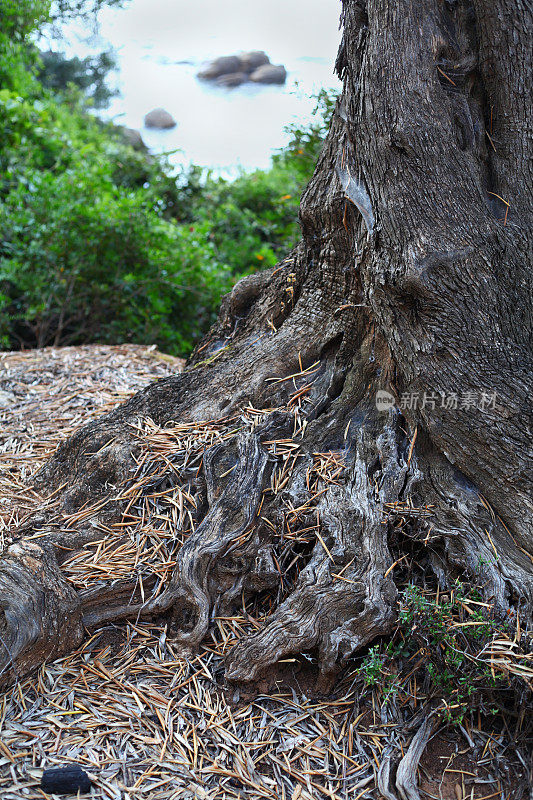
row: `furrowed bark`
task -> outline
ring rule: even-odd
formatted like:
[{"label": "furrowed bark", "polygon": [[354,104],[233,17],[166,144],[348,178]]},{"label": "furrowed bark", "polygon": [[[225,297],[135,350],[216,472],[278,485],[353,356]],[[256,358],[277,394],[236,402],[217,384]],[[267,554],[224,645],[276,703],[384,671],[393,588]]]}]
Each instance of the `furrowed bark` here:
[{"label": "furrowed bark", "polygon": [[[317,650],[324,688],[349,656],[394,626],[396,591],[389,537],[400,529],[427,554],[427,562],[444,588],[460,574],[476,580],[497,612],[530,626],[533,603],[533,511],[530,494],[531,290],[531,112],[527,90],[531,64],[528,42],[533,28],[531,5],[507,0],[344,1],[343,36],[336,66],[344,85],[317,168],[301,202],[302,242],[276,269],[241,281],[224,301],[218,321],[182,375],[160,381],[64,443],[39,476],[41,489],[59,489],[68,526],[42,515],[29,523],[0,563],[4,643],[0,661],[9,675],[25,672],[78,643],[82,627],[142,615],[169,614],[185,652],[199,644],[217,613],[225,613],[272,590],[279,600],[261,629],[241,640],[227,658],[227,678],[253,681],[267,666],[292,653]],[[149,419],[159,426],[229,420],[236,431],[206,448],[197,472],[182,479],[194,497],[195,527],[177,553],[172,573],[164,585],[153,573],[140,585],[136,577],[89,590],[75,590],[64,577],[65,546],[73,553],[103,535],[97,524],[120,519],[141,447],[133,427]],[[397,399],[387,411],[379,411],[374,400],[381,389]],[[289,535],[298,542],[292,558],[279,562]],[[24,598],[15,590],[15,570],[24,584]],[[405,780],[399,794],[417,796]],[[280,441],[294,455],[279,457]],[[85,504],[94,505],[92,518],[83,517]],[[251,425],[250,406],[260,417]]]}]

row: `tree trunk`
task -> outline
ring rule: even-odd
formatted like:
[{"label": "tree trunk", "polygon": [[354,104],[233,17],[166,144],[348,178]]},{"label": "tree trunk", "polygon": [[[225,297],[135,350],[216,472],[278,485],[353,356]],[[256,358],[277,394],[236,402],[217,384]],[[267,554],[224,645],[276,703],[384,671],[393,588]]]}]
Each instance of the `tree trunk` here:
[{"label": "tree trunk", "polygon": [[[223,301],[219,320],[181,375],[161,380],[63,443],[39,476],[41,491],[61,496],[61,511],[43,511],[17,532],[0,563],[4,676],[13,677],[71,649],[81,640],[84,626],[142,615],[170,614],[185,653],[203,640],[214,614],[273,598],[264,624],[227,655],[227,678],[248,681],[285,655],[316,649],[325,686],[354,651],[393,629],[396,593],[392,549],[416,545],[443,587],[462,574],[477,582],[498,612],[530,622],[533,603],[533,510],[529,491],[531,286],[529,230],[532,202],[530,86],[532,11],[528,0],[343,0],[343,36],[336,67],[345,85],[321,157],[301,204],[302,242],[276,269],[242,280]],[[127,530],[141,531],[157,524],[149,503],[163,494],[174,509],[172,564],[164,574],[145,559],[143,569],[81,587],[72,580],[72,568],[96,540],[120,544]],[[132,508],[149,510],[136,520]]]}]

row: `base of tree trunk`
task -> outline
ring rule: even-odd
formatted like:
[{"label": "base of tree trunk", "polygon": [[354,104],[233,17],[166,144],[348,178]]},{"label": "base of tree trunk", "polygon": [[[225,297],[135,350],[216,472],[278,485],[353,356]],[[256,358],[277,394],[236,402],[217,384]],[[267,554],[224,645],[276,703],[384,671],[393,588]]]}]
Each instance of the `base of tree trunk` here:
[{"label": "base of tree trunk", "polygon": [[[251,605],[264,610],[265,626],[240,642],[227,657],[226,677],[233,681],[252,681],[286,655],[317,651],[322,690],[327,690],[348,658],[377,637],[391,633],[397,618],[395,568],[416,541],[444,590],[459,576],[476,582],[495,613],[508,621],[520,610],[526,620],[532,601],[531,561],[473,483],[435,449],[424,430],[410,424],[396,405],[383,412],[376,407],[376,394],[392,368],[387,346],[363,318],[354,359],[352,340],[347,354],[343,339],[330,333],[319,348],[304,337],[298,342],[293,328],[260,334],[261,345],[236,340],[231,358],[220,349],[202,365],[200,352],[185,373],[153,384],[122,406],[67,439],[39,475],[41,491],[52,490],[61,496],[60,512],[39,513],[18,530],[0,562],[3,649],[0,655],[4,679],[12,679],[77,646],[85,629],[113,621],[168,614],[184,654],[193,652],[207,635],[213,616]],[[288,261],[273,274],[262,274],[261,283],[286,281],[293,261]],[[130,548],[117,577],[112,565],[127,543]],[[236,287],[235,297],[246,290],[246,282]],[[254,346],[261,360],[252,360]],[[166,561],[159,555],[163,543]]]}]

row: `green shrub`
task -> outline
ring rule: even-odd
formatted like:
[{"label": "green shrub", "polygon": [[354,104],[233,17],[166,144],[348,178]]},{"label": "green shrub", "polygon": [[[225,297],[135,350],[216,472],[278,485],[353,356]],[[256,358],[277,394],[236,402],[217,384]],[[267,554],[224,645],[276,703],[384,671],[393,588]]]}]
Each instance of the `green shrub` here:
[{"label": "green shrub", "polygon": [[474,586],[466,589],[458,580],[450,592],[441,596],[429,595],[413,584],[408,584],[401,594],[397,630],[392,640],[370,648],[358,669],[365,686],[380,692],[385,699],[400,694],[409,695],[408,681],[416,670],[424,678],[428,691],[427,698],[433,702],[440,716],[448,722],[460,723],[472,708],[482,707],[494,713],[495,696],[505,688],[506,682],[502,673],[493,670],[487,648],[495,635],[505,630],[506,624],[496,620],[485,603],[480,603],[480,595]]},{"label": "green shrub", "polygon": [[179,226],[164,217],[166,206],[160,192],[167,179],[157,163],[142,158],[91,117],[82,113],[75,103],[68,109],[51,101],[23,102],[4,90],[0,94],[0,115],[4,116],[0,145],[2,172],[0,219],[0,325],[3,346],[38,346],[96,341],[111,342],[121,341],[154,342],[171,352],[187,353],[212,320],[221,294],[231,286],[229,273],[217,261],[207,225]]},{"label": "green shrub", "polygon": [[33,74],[36,68],[36,49],[29,39],[34,30],[48,19],[49,8],[50,4],[49,0],[0,0],[0,89],[7,89],[22,93],[30,92],[34,86],[34,78]]},{"label": "green shrub", "polygon": [[295,246],[300,236],[298,214],[301,195],[311,177],[331,119],[337,92],[323,90],[317,97],[315,112],[316,121],[304,127],[294,125],[289,127],[290,140],[287,146],[274,155],[270,169],[244,173],[232,181],[205,175],[196,167],[184,176],[181,185],[181,196],[176,202],[175,214],[177,218],[193,222],[201,220],[210,223],[212,238],[219,261],[225,265],[233,275],[240,276],[274,264]]},{"label": "green shrub", "polygon": [[108,51],[81,59],[77,57],[67,58],[64,53],[52,51],[40,52],[40,61],[37,72],[37,77],[42,86],[52,91],[58,96],[68,91],[70,84],[82,90],[95,108],[103,108],[107,106],[111,97],[117,94],[117,90],[110,90],[106,84],[108,73],[116,68],[116,60],[112,52]]},{"label": "green shrub", "polygon": [[285,166],[298,181],[302,189],[306,186],[312,175],[330,125],[339,92],[333,89],[322,89],[315,97],[316,103],[313,114],[314,121],[304,126],[293,124],[286,128],[291,138],[285,147],[273,156],[273,166]]},{"label": "green shrub", "polygon": [[280,257],[293,247],[299,237],[298,210],[301,188],[290,171],[273,167],[267,171],[256,171],[250,174],[244,174],[233,181],[207,179],[203,192],[193,214],[193,221],[209,222],[213,241],[219,259],[235,275],[247,274],[257,269],[274,265]]}]

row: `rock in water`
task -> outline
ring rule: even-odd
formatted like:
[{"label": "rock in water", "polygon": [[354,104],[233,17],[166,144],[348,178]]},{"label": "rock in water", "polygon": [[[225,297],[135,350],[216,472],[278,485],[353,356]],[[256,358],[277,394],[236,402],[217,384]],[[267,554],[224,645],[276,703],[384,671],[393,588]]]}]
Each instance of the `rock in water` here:
[{"label": "rock in water", "polygon": [[77,765],[72,765],[62,768],[54,768],[44,770],[41,780],[41,788],[45,793],[62,794],[69,794],[86,793],[90,792],[92,783],[86,772]]},{"label": "rock in water", "polygon": [[283,65],[272,65],[268,56],[264,51],[247,51],[238,55],[220,57],[207,64],[196,76],[202,79],[212,81],[221,86],[231,87],[238,86],[248,80],[265,84],[281,84],[285,83],[287,73]]},{"label": "rock in water", "polygon": [[241,59],[237,56],[224,56],[216,59],[211,62],[202,70],[198,74],[199,78],[207,80],[214,80],[220,76],[239,72],[242,70]]},{"label": "rock in water", "polygon": [[250,51],[239,55],[243,71],[250,73],[259,67],[270,63],[270,59],[264,51]]},{"label": "rock in water", "polygon": [[283,65],[264,64],[253,71],[250,76],[250,80],[257,83],[274,84],[281,84],[285,83],[287,73]]},{"label": "rock in water", "polygon": [[146,114],[144,118],[144,123],[147,128],[169,129],[175,127],[177,123],[176,122],[169,112],[162,108],[156,108]]},{"label": "rock in water", "polygon": [[139,131],[135,129],[127,127],[122,127],[121,132],[122,136],[125,141],[132,146],[134,150],[141,152],[146,152],[148,148],[146,146]]},{"label": "rock in water", "polygon": [[248,80],[248,75],[244,72],[238,72],[234,73],[222,75],[215,80],[216,84],[221,86],[234,87],[239,85]]}]

